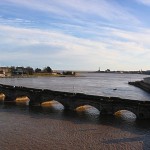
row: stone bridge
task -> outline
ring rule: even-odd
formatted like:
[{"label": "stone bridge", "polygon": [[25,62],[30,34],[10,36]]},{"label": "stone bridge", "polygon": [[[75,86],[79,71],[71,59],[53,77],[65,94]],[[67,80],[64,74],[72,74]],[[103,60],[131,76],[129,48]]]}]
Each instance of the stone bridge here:
[{"label": "stone bridge", "polygon": [[31,107],[38,106],[40,107],[42,103],[48,101],[53,100],[57,101],[63,105],[64,109],[73,110],[81,106],[88,105],[92,106],[98,109],[99,110],[101,115],[112,115],[116,112],[120,110],[126,110],[130,111],[134,113],[138,119],[145,119],[150,118],[150,101],[131,100],[127,99],[123,99],[116,97],[108,97],[100,96],[88,95],[81,93],[72,93],[66,92],[54,91],[46,89],[37,89],[24,87],[7,85],[0,84],[0,93],[4,94],[5,96],[5,102],[15,102],[16,98],[24,96],[26,96],[30,99],[29,106]]}]

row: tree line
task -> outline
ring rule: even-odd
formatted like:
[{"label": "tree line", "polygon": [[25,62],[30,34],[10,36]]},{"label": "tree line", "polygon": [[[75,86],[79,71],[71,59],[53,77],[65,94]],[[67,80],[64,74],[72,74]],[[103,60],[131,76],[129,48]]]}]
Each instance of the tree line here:
[{"label": "tree line", "polygon": [[54,71],[51,69],[52,68],[48,66],[43,68],[44,69],[37,68],[33,69],[33,68],[29,66],[27,67],[16,67],[12,66],[11,68],[10,66],[11,73],[15,75],[19,75],[24,74],[33,75],[35,73],[51,73]]}]

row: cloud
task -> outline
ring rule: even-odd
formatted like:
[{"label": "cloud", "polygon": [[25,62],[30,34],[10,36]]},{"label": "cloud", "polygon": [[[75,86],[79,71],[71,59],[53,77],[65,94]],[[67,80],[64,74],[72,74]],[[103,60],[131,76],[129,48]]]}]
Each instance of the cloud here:
[{"label": "cloud", "polygon": [[0,25],[4,25],[8,26],[6,25],[13,26],[21,26],[30,27],[30,28],[34,26],[32,25],[36,22],[30,20],[19,18],[3,18],[1,15],[0,17]]},{"label": "cloud", "polygon": [[[62,69],[72,69],[72,68],[80,70],[97,70],[99,66],[105,69],[109,68],[112,70],[130,70],[149,69],[148,67],[150,55],[149,51],[150,47],[150,32],[149,28],[142,28],[143,22],[139,20],[137,16],[134,16],[134,11],[132,6],[123,5],[117,1],[101,0],[45,0],[44,2],[40,0],[27,0],[23,1],[19,0],[5,0],[0,5],[1,6],[0,13],[0,42],[1,40],[0,49],[1,54],[0,64],[17,65],[23,65],[27,66],[30,65],[34,67],[41,67],[49,65],[53,68]],[[144,4],[148,4],[148,1],[137,0],[138,2],[142,2]]]},{"label": "cloud", "polygon": [[149,51],[150,45],[150,30],[149,28],[145,29],[147,28],[137,28],[137,30],[133,31],[129,31],[119,30],[113,29],[112,34],[116,34],[114,35],[119,37],[119,38],[131,43],[137,45],[136,51],[145,51],[145,49],[148,49]]},{"label": "cloud", "polygon": [[145,5],[150,6],[150,1],[148,0],[136,0],[137,2]]},{"label": "cloud", "polygon": [[[97,38],[90,39],[86,38],[78,37],[64,33],[60,31],[56,31],[36,29],[31,29],[15,27],[0,25],[0,38],[1,44],[0,48],[1,56],[0,65],[3,62],[10,61],[10,65],[13,61],[17,64],[22,64],[26,66],[30,65],[35,67],[49,65],[54,68],[71,69],[93,70],[98,68],[98,66],[103,66],[104,69],[109,68],[114,70],[119,69],[127,69],[125,70],[139,69],[139,65],[140,63],[143,69],[148,69],[148,63],[150,56],[149,50],[150,48],[150,36],[148,29],[141,29],[137,32],[131,32],[123,30],[112,28],[103,28],[103,37],[105,34],[105,39],[101,40]],[[138,66],[131,64],[133,62]],[[143,36],[143,39],[139,38]],[[144,40],[144,36],[146,40]]]},{"label": "cloud", "polygon": [[114,1],[110,1],[102,0],[101,1],[97,0],[92,0],[94,1],[88,0],[56,0],[47,0],[43,2],[44,1],[38,0],[28,0],[24,1],[16,0],[6,0],[6,2],[14,4],[19,7],[21,6],[24,7],[34,10],[47,13],[47,15],[52,15],[54,14],[58,16],[56,17],[61,17],[58,19],[65,18],[72,18],[72,20],[81,21],[79,20],[89,21],[89,19],[92,19],[93,21],[97,21],[99,17],[100,18],[106,20],[116,22],[114,21],[119,21],[119,23],[126,22],[127,25],[129,20],[131,25],[131,23],[136,24],[140,24],[141,22],[126,8],[125,8]]}]

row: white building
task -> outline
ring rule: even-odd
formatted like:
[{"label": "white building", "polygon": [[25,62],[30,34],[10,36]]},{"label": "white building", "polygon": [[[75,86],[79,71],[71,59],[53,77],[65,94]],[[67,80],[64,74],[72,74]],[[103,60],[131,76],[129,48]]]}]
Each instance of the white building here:
[{"label": "white building", "polygon": [[9,67],[0,67],[0,77],[4,77],[12,75],[11,74],[11,72]]}]

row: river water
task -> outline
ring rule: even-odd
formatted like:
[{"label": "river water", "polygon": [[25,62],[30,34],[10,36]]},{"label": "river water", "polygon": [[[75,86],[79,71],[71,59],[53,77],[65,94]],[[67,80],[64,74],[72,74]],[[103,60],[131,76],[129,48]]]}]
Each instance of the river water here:
[{"label": "river water", "polygon": [[[115,150],[135,150],[150,149],[150,120],[137,120],[133,113],[126,111],[122,111],[119,115],[111,116],[99,116],[100,112],[92,107],[80,112],[71,112],[63,110],[63,106],[59,105],[55,105],[49,108],[44,108],[40,110],[30,109],[26,106],[9,106],[1,104],[0,107],[0,150],[71,150],[69,149],[76,150]],[[7,78],[0,79],[0,84],[8,84],[22,86],[56,90],[61,91],[80,92],[88,94],[111,96],[118,96],[124,98],[129,98],[135,100],[137,99],[142,100],[150,100],[150,95],[140,89],[130,85],[128,85],[128,81],[134,81],[143,79],[146,75],[113,74],[112,74],[81,74],[81,77],[71,77],[31,78]]]}]

